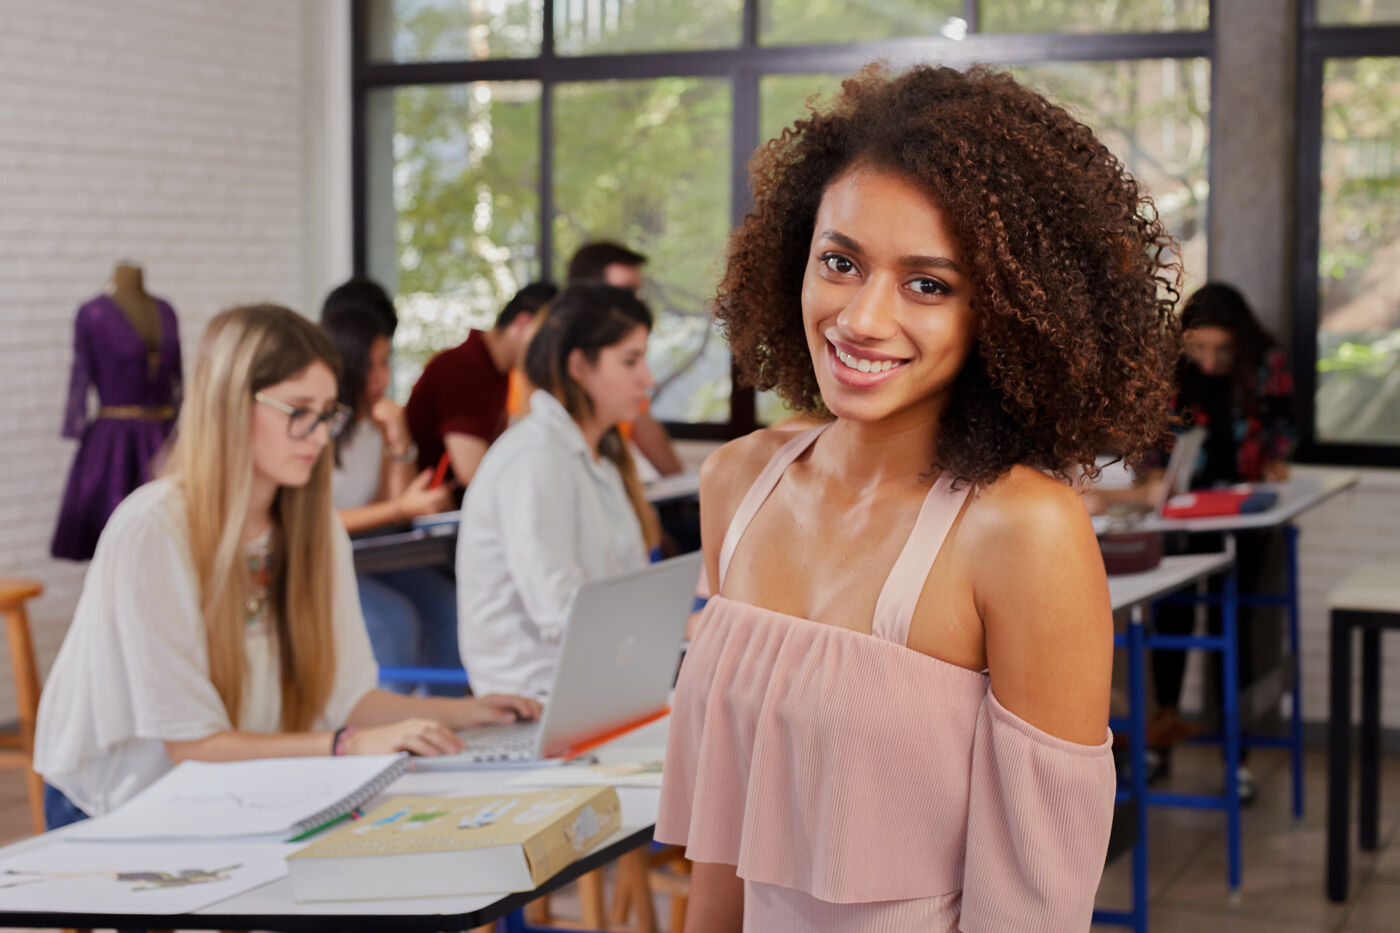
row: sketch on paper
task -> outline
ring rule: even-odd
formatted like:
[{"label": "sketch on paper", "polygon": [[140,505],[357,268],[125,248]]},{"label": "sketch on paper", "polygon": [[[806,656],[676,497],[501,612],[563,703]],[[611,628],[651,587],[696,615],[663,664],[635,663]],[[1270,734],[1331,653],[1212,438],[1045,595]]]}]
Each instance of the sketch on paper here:
[{"label": "sketch on paper", "polygon": [[160,914],[179,914],[199,909],[253,889],[286,875],[285,855],[296,847],[277,843],[221,843],[217,844],[145,843],[136,846],[69,842],[58,842],[16,854],[0,861],[0,911]]}]

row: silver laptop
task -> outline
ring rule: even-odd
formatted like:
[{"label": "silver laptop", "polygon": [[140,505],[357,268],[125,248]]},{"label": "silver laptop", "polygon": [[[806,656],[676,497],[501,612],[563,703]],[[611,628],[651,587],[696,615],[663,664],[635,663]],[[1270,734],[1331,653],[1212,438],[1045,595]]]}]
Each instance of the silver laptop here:
[{"label": "silver laptop", "polygon": [[458,755],[415,759],[415,767],[450,769],[574,756],[582,746],[664,713],[679,661],[681,645],[702,563],[702,553],[696,552],[659,562],[633,572],[585,584],[578,589],[571,606],[549,697],[540,721],[512,725],[475,727],[459,733],[468,748]]},{"label": "silver laptop", "polygon": [[1200,453],[1207,437],[1207,429],[1201,425],[1189,429],[1178,435],[1164,470],[1163,484],[1151,514],[1156,517],[1162,517],[1168,502],[1174,496],[1189,491],[1191,479],[1195,472]]}]

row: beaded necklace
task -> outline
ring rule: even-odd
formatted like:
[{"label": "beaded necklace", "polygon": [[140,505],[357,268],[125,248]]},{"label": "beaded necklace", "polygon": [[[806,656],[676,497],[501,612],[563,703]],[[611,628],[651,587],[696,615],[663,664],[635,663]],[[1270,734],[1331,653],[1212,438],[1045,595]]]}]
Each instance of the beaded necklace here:
[{"label": "beaded necklace", "polygon": [[249,595],[245,603],[245,619],[248,624],[254,623],[262,614],[267,604],[271,577],[271,553],[270,544],[266,537],[259,541],[251,543],[245,546],[250,585]]}]

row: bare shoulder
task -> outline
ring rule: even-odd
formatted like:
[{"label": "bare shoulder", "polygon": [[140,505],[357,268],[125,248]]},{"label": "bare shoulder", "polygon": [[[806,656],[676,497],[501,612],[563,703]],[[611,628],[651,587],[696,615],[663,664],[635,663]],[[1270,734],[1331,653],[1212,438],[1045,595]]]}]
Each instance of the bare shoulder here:
[{"label": "bare shoulder", "polygon": [[996,481],[980,488],[964,515],[962,540],[967,548],[974,599],[982,621],[992,689],[1003,706],[1042,730],[1071,741],[1092,744],[1103,741],[1112,658],[1112,618],[1102,560],[1087,510],[1075,491],[1051,477],[1026,467],[1015,467]]},{"label": "bare shoulder", "polygon": [[771,458],[793,434],[764,428],[726,444],[707,457],[700,471],[700,498],[702,546],[705,554],[706,574],[710,593],[720,593],[719,552],[732,518],[746,492]]},{"label": "bare shoulder", "polygon": [[1093,539],[1092,522],[1080,495],[1063,482],[1032,468],[1018,465],[992,483],[977,489],[964,517],[966,540],[975,545],[989,547],[993,553],[1002,548],[1018,543],[1064,543],[1068,537]]},{"label": "bare shoulder", "polygon": [[979,604],[989,606],[1005,602],[1012,593],[1033,593],[1041,584],[1057,590],[1064,585],[1082,591],[1107,588],[1091,518],[1080,496],[1067,485],[1032,468],[1017,466],[992,483],[977,489],[963,519],[962,539],[976,569],[973,582]]},{"label": "bare shoulder", "polygon": [[723,445],[706,458],[700,472],[700,495],[702,504],[711,506],[720,513],[731,514],[737,508],[739,501],[765,466],[783,445],[793,437],[793,433],[768,429],[761,429]]}]

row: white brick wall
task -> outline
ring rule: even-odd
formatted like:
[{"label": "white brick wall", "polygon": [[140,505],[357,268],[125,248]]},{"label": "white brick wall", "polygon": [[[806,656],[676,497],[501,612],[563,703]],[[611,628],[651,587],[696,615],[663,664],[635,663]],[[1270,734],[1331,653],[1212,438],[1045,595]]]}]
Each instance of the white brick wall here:
[{"label": "white brick wall", "polygon": [[[66,629],[82,581],[83,566],[50,560],[47,548],[74,444],[58,437],[71,356],[72,317],[78,304],[103,288],[115,259],[130,258],[144,265],[149,290],[170,300],[179,313],[187,361],[207,318],[228,305],[266,298],[304,310],[348,265],[348,224],[326,222],[347,213],[345,61],[346,0],[121,0],[0,0],[0,574],[42,580],[47,592],[30,606],[40,666],[47,669]],[[0,722],[14,718],[6,657],[0,687]]]}]

